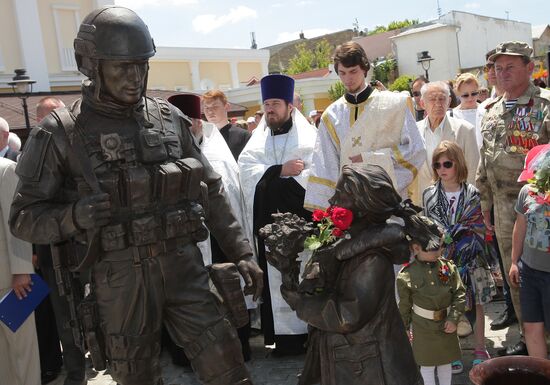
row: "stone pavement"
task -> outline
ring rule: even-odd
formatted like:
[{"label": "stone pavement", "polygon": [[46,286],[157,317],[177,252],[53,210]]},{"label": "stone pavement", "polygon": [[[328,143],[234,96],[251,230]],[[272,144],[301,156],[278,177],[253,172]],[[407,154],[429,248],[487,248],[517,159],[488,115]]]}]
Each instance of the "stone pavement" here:
[{"label": "stone pavement", "polygon": [[[263,336],[258,336],[251,339],[252,353],[252,359],[248,364],[255,385],[297,385],[296,377],[303,365],[304,355],[300,356],[284,358],[278,358],[271,356],[270,351],[263,346]],[[519,333],[517,325],[498,331],[491,331],[488,324],[504,310],[504,304],[501,300],[486,305],[486,341],[488,350],[492,357],[496,355],[496,350],[506,345],[517,342],[519,338]],[[162,365],[164,385],[199,385],[191,369],[174,366],[168,354],[162,353]],[[464,372],[459,375],[453,375],[452,385],[464,385],[471,384],[468,377],[468,373],[472,365],[474,345],[473,334],[460,340],[463,352]],[[109,375],[102,372],[95,372],[91,367],[88,371],[88,385],[116,385]],[[52,385],[63,385],[63,376],[60,376]]]}]

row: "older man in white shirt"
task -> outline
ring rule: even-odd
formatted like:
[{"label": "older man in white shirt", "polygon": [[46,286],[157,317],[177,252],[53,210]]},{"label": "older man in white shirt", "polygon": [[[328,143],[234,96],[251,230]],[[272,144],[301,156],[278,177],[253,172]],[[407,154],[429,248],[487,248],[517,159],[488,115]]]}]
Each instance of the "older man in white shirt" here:
[{"label": "older man in white shirt", "polygon": [[421,90],[421,105],[424,109],[427,117],[418,122],[417,125],[421,135],[425,141],[427,154],[427,158],[419,173],[419,191],[421,192],[433,182],[431,168],[432,155],[436,147],[444,140],[454,141],[461,147],[464,152],[468,169],[468,183],[474,183],[475,179],[475,175],[480,156],[477,144],[475,129],[473,125],[464,120],[451,117],[446,114],[450,104],[450,89],[446,82],[439,81],[424,84]]}]

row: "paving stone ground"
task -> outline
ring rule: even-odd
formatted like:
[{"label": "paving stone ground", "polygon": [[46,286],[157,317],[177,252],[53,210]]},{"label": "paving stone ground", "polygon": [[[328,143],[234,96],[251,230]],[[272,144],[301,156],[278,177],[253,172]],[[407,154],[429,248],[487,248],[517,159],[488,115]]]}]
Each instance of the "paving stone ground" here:
[{"label": "paving stone ground", "polygon": [[[256,336],[251,339],[252,358],[248,365],[255,385],[297,385],[297,376],[303,365],[304,355],[284,358],[273,357],[268,349],[263,346],[263,336]],[[517,325],[498,331],[491,331],[488,324],[500,315],[504,308],[504,304],[501,300],[486,305],[486,342],[490,356],[496,356],[496,350],[506,345],[516,343],[519,339],[519,331]],[[200,385],[190,369],[173,365],[168,354],[163,353],[161,360],[164,381],[164,385]],[[474,345],[473,334],[460,340],[463,353],[464,371],[461,375],[453,375],[452,385],[466,385],[471,384],[468,377],[468,373],[472,366]],[[110,376],[103,372],[96,372],[89,367],[88,372],[88,385],[117,385]],[[62,375],[51,385],[63,385],[64,376]]]}]

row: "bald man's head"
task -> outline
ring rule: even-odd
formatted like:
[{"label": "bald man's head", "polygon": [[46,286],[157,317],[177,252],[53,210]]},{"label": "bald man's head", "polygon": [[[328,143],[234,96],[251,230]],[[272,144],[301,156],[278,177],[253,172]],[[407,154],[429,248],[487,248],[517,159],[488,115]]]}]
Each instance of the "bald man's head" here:
[{"label": "bald man's head", "polygon": [[65,105],[61,100],[55,97],[48,96],[41,99],[38,103],[36,109],[36,118],[38,123],[48,115],[49,113],[57,108],[64,107]]},{"label": "bald man's head", "polygon": [[0,150],[4,149],[8,144],[9,130],[9,125],[7,121],[4,118],[0,117]]}]

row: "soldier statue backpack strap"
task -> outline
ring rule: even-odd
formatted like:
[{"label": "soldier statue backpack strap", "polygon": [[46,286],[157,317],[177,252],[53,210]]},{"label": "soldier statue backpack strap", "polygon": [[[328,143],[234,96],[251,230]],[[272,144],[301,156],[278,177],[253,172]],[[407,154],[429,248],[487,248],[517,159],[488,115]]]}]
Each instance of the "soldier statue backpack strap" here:
[{"label": "soldier statue backpack strap", "polygon": [[[98,194],[102,192],[97,178],[93,170],[91,163],[84,145],[82,141],[82,136],[78,129],[77,120],[73,113],[66,108],[53,111],[52,114],[58,123],[64,130],[69,142],[68,148],[71,156],[77,161],[78,165],[81,169],[82,175],[84,179],[94,194]],[[88,230],[87,235],[88,245],[86,253],[82,259],[77,259],[77,265],[70,268],[73,272],[81,272],[86,270],[92,265],[99,255],[101,245],[100,236],[100,229],[95,228]]]}]

